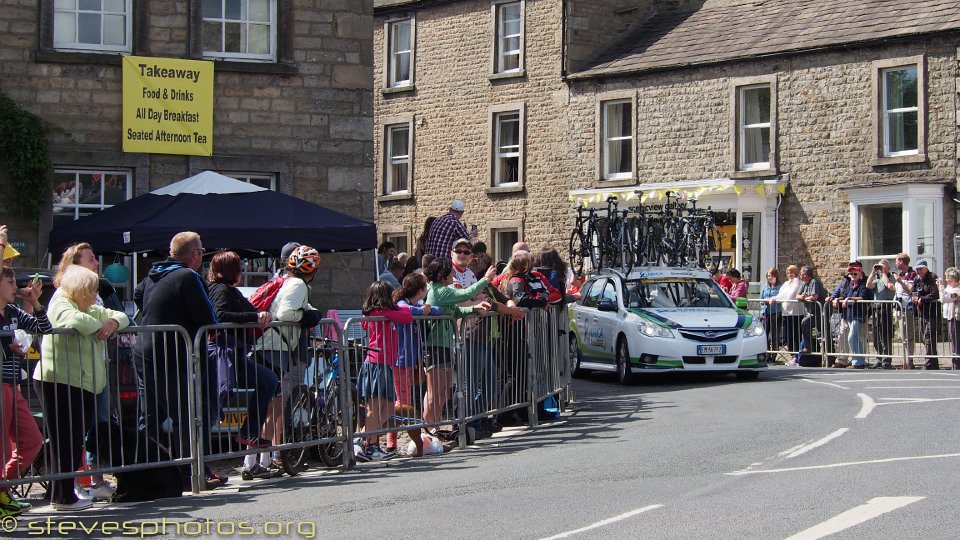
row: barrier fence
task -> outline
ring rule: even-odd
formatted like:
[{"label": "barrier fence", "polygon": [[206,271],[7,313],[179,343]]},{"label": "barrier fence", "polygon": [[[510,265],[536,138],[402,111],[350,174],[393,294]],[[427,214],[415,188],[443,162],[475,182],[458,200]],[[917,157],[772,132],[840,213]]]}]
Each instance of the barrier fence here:
[{"label": "barrier fence", "polygon": [[[545,402],[567,394],[570,380],[564,308],[528,310],[520,320],[494,313],[457,319],[438,316],[415,317],[411,324],[395,324],[382,317],[349,318],[341,331],[337,323],[325,318],[310,332],[293,323],[271,323],[266,329],[254,324],[221,324],[202,327],[193,338],[180,326],[130,326],[103,343],[62,328],[32,343],[42,358],[21,359],[23,376],[18,386],[4,385],[4,399],[0,404],[0,426],[14,425],[18,434],[38,433],[40,450],[34,460],[25,461],[31,442],[12,448],[3,434],[3,461],[17,451],[24,463],[0,477],[0,487],[11,487],[15,495],[24,496],[33,487],[64,491],[91,476],[151,469],[189,483],[194,494],[203,488],[208,463],[263,452],[278,452],[285,471],[294,475],[303,470],[308,456],[328,466],[352,466],[356,460],[354,440],[374,442],[386,434],[387,447],[408,441],[414,454],[422,453],[421,431],[451,427],[461,448],[494,419],[516,414],[533,427]],[[7,394],[11,389],[21,394],[30,413],[18,415]]]},{"label": "barrier fence", "polygon": [[749,299],[748,308],[755,315],[763,318],[768,341],[768,354],[771,361],[782,361],[788,364],[795,360],[804,366],[862,365],[898,368],[928,367],[932,369],[947,368],[960,364],[956,346],[951,343],[951,336],[960,337],[951,327],[956,328],[957,322],[944,319],[942,303],[938,301],[920,306],[913,303],[902,303],[898,300],[865,300],[851,301],[844,305],[842,298],[837,302],[828,301],[824,303],[789,301],[770,304],[758,299]]}]

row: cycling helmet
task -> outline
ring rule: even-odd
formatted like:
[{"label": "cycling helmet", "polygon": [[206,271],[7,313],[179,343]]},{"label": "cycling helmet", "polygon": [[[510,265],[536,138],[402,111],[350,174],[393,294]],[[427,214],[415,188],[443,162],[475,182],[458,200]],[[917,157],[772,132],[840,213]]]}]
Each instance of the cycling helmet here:
[{"label": "cycling helmet", "polygon": [[298,246],[291,254],[287,260],[287,268],[297,271],[303,274],[310,274],[315,271],[320,261],[320,256],[317,250],[308,246]]}]

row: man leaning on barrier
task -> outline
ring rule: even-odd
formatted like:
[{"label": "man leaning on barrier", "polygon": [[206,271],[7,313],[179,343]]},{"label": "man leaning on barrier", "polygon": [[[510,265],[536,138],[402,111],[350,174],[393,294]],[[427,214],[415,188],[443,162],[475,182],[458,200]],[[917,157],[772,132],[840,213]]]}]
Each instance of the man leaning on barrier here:
[{"label": "man leaning on barrier", "polygon": [[[170,257],[153,265],[148,275],[136,288],[134,299],[142,315],[141,325],[178,325],[183,327],[192,339],[202,326],[218,323],[204,283],[197,273],[201,266],[204,249],[199,235],[194,232],[180,232],[170,242]],[[188,410],[187,402],[191,387],[188,383],[187,368],[190,358],[187,345],[176,332],[163,332],[161,336],[147,332],[140,336],[135,347],[136,364],[146,388],[146,394],[143,398],[149,435],[169,446],[175,458],[188,454],[190,420],[187,416]],[[222,476],[207,472],[207,487],[215,487],[226,482]]]}]

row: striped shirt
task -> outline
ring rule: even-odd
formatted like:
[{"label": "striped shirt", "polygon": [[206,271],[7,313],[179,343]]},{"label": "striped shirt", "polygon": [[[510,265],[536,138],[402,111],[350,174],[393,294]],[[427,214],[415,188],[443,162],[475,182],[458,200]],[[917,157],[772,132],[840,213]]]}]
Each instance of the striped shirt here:
[{"label": "striped shirt", "polygon": [[[14,304],[9,304],[4,307],[3,318],[0,322],[0,330],[13,332],[19,328],[33,334],[52,332],[52,326],[47,317],[46,310],[42,309],[34,315],[30,315]],[[0,380],[5,384],[18,384],[21,379],[21,368],[20,364],[21,358],[10,347],[13,340],[13,335],[0,336],[0,358],[2,358],[2,370],[0,370]]]}]

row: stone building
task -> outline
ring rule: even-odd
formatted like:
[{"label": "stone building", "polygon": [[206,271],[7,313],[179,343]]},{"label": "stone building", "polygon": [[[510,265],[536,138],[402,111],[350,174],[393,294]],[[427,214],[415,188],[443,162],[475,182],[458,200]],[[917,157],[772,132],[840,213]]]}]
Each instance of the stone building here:
[{"label": "stone building", "polygon": [[[372,220],[373,206],[370,179],[372,172],[372,0],[237,0],[207,2],[180,0],[131,1],[39,0],[35,2],[0,0],[0,90],[21,108],[34,113],[53,127],[48,136],[50,157],[55,168],[54,182],[36,222],[17,217],[6,194],[11,187],[7,177],[0,178],[6,195],[0,199],[0,222],[8,223],[24,257],[19,264],[43,265],[49,228],[203,171],[212,170],[304,199],[359,218]],[[209,156],[122,152],[122,57],[126,55],[214,61],[213,154]],[[351,278],[359,274],[374,274],[372,254],[326,254],[313,290],[324,307],[354,307],[369,281]]]},{"label": "stone building", "polygon": [[429,1],[376,0],[374,37],[376,218],[382,237],[409,243],[419,234],[424,218],[441,213],[453,197],[467,200],[466,222],[475,224],[501,257],[515,238],[566,249],[576,202],[594,204],[612,193],[634,205],[640,189],[644,204],[663,203],[667,189],[697,196],[699,206],[730,212],[726,263],[749,271],[756,282],[768,267],[814,263],[832,284],[848,260],[857,258],[868,264],[901,251],[926,259],[938,274],[953,264],[958,147],[957,85],[960,13],[954,0],[881,0],[676,1],[653,0],[469,0]]}]

